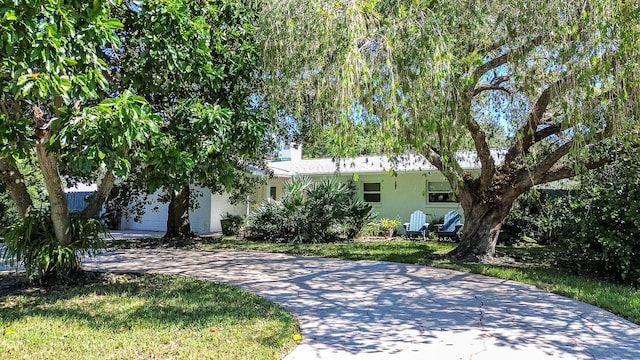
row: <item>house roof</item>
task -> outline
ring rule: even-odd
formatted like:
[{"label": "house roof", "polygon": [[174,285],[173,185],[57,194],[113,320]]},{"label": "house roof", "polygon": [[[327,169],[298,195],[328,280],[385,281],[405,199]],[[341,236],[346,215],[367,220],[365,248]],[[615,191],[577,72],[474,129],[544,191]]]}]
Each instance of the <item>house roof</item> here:
[{"label": "house roof", "polygon": [[97,191],[98,186],[94,183],[75,183],[74,185],[66,188],[64,190],[65,193],[78,193],[93,192]]},{"label": "house roof", "polygon": [[[340,159],[322,158],[280,161],[270,161],[267,166],[273,171],[275,177],[289,177],[297,175],[325,175],[337,173],[348,174],[379,173],[391,170],[398,172],[417,172],[433,170],[438,170],[420,154],[405,154],[392,159],[384,155],[371,155]],[[480,169],[480,164],[476,151],[457,151],[456,156],[462,168],[466,170]],[[492,149],[491,153],[497,164],[501,164],[504,159],[505,149]]]}]

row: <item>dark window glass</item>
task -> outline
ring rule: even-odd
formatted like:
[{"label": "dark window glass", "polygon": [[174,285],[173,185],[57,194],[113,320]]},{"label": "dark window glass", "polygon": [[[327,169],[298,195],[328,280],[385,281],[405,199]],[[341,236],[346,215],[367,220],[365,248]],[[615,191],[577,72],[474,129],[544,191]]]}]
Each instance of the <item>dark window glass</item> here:
[{"label": "dark window glass", "polygon": [[428,200],[429,198],[429,202],[456,202],[453,198],[453,194],[451,193],[429,193]]},{"label": "dark window glass", "polygon": [[381,198],[380,193],[365,193],[363,197],[365,202],[380,202],[381,200]]},{"label": "dark window glass", "polygon": [[275,200],[276,198],[277,193],[275,192],[277,191],[275,186],[271,186],[270,189],[270,198]]},{"label": "dark window glass", "polygon": [[381,188],[381,184],[379,183],[364,183],[364,192],[380,192]]}]

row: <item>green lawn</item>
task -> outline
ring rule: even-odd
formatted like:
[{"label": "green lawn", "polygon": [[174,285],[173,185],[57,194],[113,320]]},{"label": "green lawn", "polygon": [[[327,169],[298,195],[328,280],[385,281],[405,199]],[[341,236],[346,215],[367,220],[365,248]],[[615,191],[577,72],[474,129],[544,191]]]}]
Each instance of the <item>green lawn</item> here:
[{"label": "green lawn", "polygon": [[0,359],[203,359],[280,359],[296,344],[292,337],[299,332],[296,320],[279,306],[237,288],[201,280],[157,275],[95,275],[95,279],[80,285],[59,285],[43,288],[25,287],[16,289],[14,275],[1,274],[0,279],[0,348]]},{"label": "green lawn", "polygon": [[498,246],[497,251],[497,263],[492,265],[468,263],[454,263],[444,258],[442,254],[454,248],[456,244],[449,242],[393,240],[386,241],[319,244],[273,244],[252,242],[228,238],[202,242],[197,247],[205,250],[230,249],[255,250],[303,255],[308,255],[358,260],[378,260],[417,264],[446,268],[481,274],[499,278],[512,280],[533,285],[541,289],[569,297],[598,306],[640,324],[640,292],[632,286],[616,284],[602,280],[568,274],[553,267],[550,261],[553,257],[553,250],[542,246],[516,247]]}]

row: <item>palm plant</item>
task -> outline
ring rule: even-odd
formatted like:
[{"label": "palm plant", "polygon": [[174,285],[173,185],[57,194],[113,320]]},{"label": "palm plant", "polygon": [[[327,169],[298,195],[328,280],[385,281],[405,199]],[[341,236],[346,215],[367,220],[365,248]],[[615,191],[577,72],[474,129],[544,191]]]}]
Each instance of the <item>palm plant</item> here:
[{"label": "palm plant", "polygon": [[371,206],[355,198],[355,189],[352,185],[341,183],[337,178],[331,178],[318,182],[313,182],[309,177],[299,177],[292,179],[284,185],[284,196],[279,201],[269,200],[262,203],[253,213],[250,217],[249,236],[253,238],[279,242],[322,242],[333,241],[344,235],[348,239],[354,238],[371,218]]}]

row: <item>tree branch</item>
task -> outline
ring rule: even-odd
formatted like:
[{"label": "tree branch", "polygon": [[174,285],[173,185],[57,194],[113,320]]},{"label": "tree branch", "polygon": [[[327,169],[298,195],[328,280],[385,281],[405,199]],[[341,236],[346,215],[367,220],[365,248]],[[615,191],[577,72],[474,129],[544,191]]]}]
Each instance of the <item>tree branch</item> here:
[{"label": "tree branch", "polygon": [[[537,165],[530,170],[524,170],[518,177],[515,184],[527,185],[532,186],[538,184],[545,183],[554,180],[544,180],[549,178],[551,179],[563,175],[568,171],[566,168],[570,169],[573,173],[573,166],[562,166],[552,171],[552,169],[562,157],[568,154],[571,149],[576,143],[572,140],[560,146],[546,157]],[[590,144],[596,143],[612,135],[612,127],[608,127],[601,131],[595,134],[591,140]],[[599,163],[601,161],[588,161],[583,164],[588,167],[587,165]],[[573,176],[573,175],[557,178],[561,179]]]},{"label": "tree branch", "polygon": [[561,131],[561,127],[557,125],[551,125],[546,127],[545,127],[535,132],[534,137],[534,142],[538,142],[552,135],[556,135]]},{"label": "tree branch", "polygon": [[464,105],[465,114],[466,118],[465,125],[473,140],[476,151],[481,164],[481,172],[479,177],[480,183],[480,190],[483,191],[488,188],[492,180],[496,170],[495,162],[491,154],[489,146],[486,140],[486,135],[477,122],[473,117],[471,113],[471,105],[470,98],[467,98]]},{"label": "tree branch", "polygon": [[95,217],[99,215],[99,211],[106,200],[115,182],[115,176],[111,170],[108,170],[101,182],[99,187],[97,191],[93,196],[83,211],[83,214],[87,217]]},{"label": "tree branch", "polygon": [[538,125],[540,125],[544,115],[552,98],[565,91],[568,86],[569,82],[574,76],[571,74],[566,77],[562,78],[546,88],[539,97],[529,113],[528,120],[517,132],[515,136],[515,141],[513,145],[508,151],[505,157],[505,162],[512,162],[521,154],[526,154],[534,143],[535,135]]},{"label": "tree branch", "polygon": [[[514,52],[527,52],[542,43],[543,37],[539,36],[517,48],[506,52],[499,56],[494,58],[475,69],[472,77],[472,81],[465,91],[464,107],[466,114],[466,119],[465,124],[474,142],[474,145],[481,163],[481,173],[479,179],[480,190],[483,191],[489,187],[495,173],[495,163],[486,140],[486,135],[479,125],[471,115],[471,105],[473,97],[485,90],[490,90],[490,87],[484,87],[476,88],[479,81],[486,73],[497,68],[506,63]],[[509,78],[505,76],[495,78],[491,85],[496,90],[509,91],[499,86]]]},{"label": "tree branch", "polygon": [[508,62],[511,55],[515,51],[522,53],[527,52],[532,49],[541,44],[544,36],[538,36],[526,43],[516,49],[513,49],[499,56],[492,59],[476,68],[473,73],[472,78],[472,82],[467,88],[467,94],[472,94],[477,84],[484,74],[505,64]]},{"label": "tree branch", "polygon": [[504,87],[497,85],[487,85],[489,86],[485,86],[477,87],[474,89],[473,96],[475,96],[485,91],[500,91],[504,92],[509,95],[510,95],[514,94],[509,90],[504,88]]},{"label": "tree branch", "polygon": [[16,205],[19,213],[22,218],[26,218],[31,210],[33,209],[33,203],[31,197],[28,192],[23,176],[19,170],[14,164],[12,158],[0,158],[0,179],[5,183],[10,196]]},{"label": "tree branch", "polygon": [[[541,177],[538,179],[533,179],[532,185],[535,185],[547,183],[554,181],[570,178],[576,175],[575,171],[575,167],[572,165],[563,165],[565,166],[558,167],[554,169],[551,169]],[[597,161],[592,161],[586,162],[582,164],[587,169],[591,170],[599,168],[605,165],[609,162],[609,159],[601,159]]]},{"label": "tree branch", "polygon": [[[455,192],[458,187],[459,187],[462,182],[462,174],[449,164],[447,164],[443,161],[438,149],[429,144],[425,144],[422,148],[421,154],[433,165],[445,176]],[[454,158],[455,164],[457,164],[457,160]]]}]

